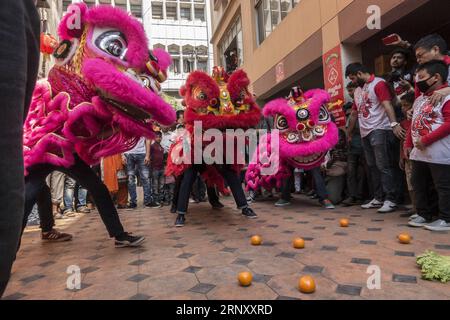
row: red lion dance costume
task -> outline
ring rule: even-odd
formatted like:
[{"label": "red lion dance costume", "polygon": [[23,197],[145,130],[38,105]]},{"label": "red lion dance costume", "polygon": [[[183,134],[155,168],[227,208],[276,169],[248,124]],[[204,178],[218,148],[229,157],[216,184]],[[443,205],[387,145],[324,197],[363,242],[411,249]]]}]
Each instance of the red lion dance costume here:
[{"label": "red lion dance costume", "polygon": [[116,238],[116,246],[138,245],[144,237],[134,237],[124,231],[113,203],[105,186],[89,166],[97,164],[101,158],[123,152],[132,148],[142,136],[153,139],[152,121],[170,126],[175,120],[175,112],[159,95],[161,82],[166,79],[166,71],[171,62],[170,57],[164,50],[149,51],[147,38],[141,23],[121,9],[110,6],[97,6],[90,9],[83,3],[70,6],[59,26],[58,33],[62,41],[54,53],[57,62],[50,72],[47,81],[38,82],[33,97],[29,113],[24,125],[24,159],[26,171],[26,192],[25,223],[34,204],[38,200],[43,232],[52,230],[53,222],[49,189],[45,184],[45,177],[54,170],[61,171],[73,177],[91,193],[110,236]]},{"label": "red lion dance costume", "polygon": [[[214,208],[222,208],[223,206],[219,201],[215,187],[220,191],[224,191],[224,179],[232,191],[238,208],[242,210],[243,215],[254,219],[256,215],[248,206],[239,176],[243,165],[238,164],[233,158],[232,164],[224,160],[227,151],[225,144],[227,134],[222,134],[220,143],[222,148],[225,152],[219,156],[219,161],[207,161],[203,158],[196,164],[193,150],[196,145],[195,140],[200,138],[195,126],[201,124],[200,137],[203,130],[215,129],[225,133],[226,129],[247,129],[255,126],[259,123],[261,116],[260,110],[247,88],[250,82],[245,72],[241,70],[236,71],[229,76],[221,67],[215,67],[212,77],[203,72],[197,71],[190,74],[185,85],[180,91],[186,106],[185,115],[186,135],[178,140],[171,148],[165,174],[175,176],[181,184],[176,193],[176,205],[178,214],[176,225],[183,227],[192,186],[199,172],[208,186],[208,198]],[[201,152],[208,150],[210,143],[200,142]],[[180,161],[181,157],[190,161]],[[234,140],[232,140],[233,150],[235,147]],[[185,142],[191,147],[186,148]]]},{"label": "red lion dance costume", "polygon": [[[247,188],[251,190],[257,190],[262,187],[270,191],[275,187],[284,189],[282,196],[289,200],[289,192],[284,192],[290,189],[291,178],[293,169],[297,168],[309,170],[319,167],[323,162],[328,151],[338,143],[338,129],[332,119],[327,107],[330,97],[326,91],[319,89],[310,90],[302,94],[296,87],[288,99],[281,98],[271,101],[263,108],[264,117],[273,117],[275,131],[268,135],[261,137],[259,147],[246,173]],[[278,169],[267,175],[263,174],[262,169],[267,165],[257,158],[260,154],[274,164],[274,161]],[[277,133],[279,141],[277,153],[271,151],[271,141]]]}]

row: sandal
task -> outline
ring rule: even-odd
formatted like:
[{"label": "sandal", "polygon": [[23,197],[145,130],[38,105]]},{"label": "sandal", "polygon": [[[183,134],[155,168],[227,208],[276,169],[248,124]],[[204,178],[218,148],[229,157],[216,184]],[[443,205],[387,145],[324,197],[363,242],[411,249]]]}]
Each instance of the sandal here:
[{"label": "sandal", "polygon": [[41,238],[43,241],[56,242],[61,242],[68,241],[72,240],[72,235],[70,234],[62,233],[54,229],[50,230],[52,231],[46,232],[42,232],[41,234]]}]

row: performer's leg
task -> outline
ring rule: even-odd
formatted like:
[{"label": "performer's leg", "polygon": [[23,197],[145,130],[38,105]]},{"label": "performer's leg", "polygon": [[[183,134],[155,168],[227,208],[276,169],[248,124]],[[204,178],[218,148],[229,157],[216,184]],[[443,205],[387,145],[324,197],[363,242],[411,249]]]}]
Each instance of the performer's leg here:
[{"label": "performer's leg", "polygon": [[181,182],[179,191],[178,195],[177,206],[177,213],[183,215],[187,213],[188,204],[190,195],[192,190],[193,184],[198,174],[197,170],[193,167],[191,167],[185,171]]},{"label": "performer's leg", "polygon": [[207,190],[208,200],[211,205],[214,209],[220,209],[224,207],[224,205],[220,202],[219,197],[217,191],[215,187],[207,187]]},{"label": "performer's leg", "polygon": [[224,166],[220,171],[225,180],[229,186],[231,190],[236,203],[238,209],[242,209],[242,214],[248,218],[252,219],[257,218],[256,214],[248,205],[247,200],[240,181],[238,174],[228,166]]},{"label": "performer's leg", "polygon": [[116,237],[123,234],[124,230],[119,218],[117,211],[107,188],[97,175],[92,171],[90,167],[75,155],[75,161],[74,165],[67,169],[64,169],[68,175],[72,176],[76,180],[88,190],[92,196],[97,207],[102,220],[106,227],[111,238],[112,237]]},{"label": "performer's leg", "polygon": [[42,189],[37,198],[38,211],[40,222],[40,226],[43,233],[49,232],[54,228],[55,223],[52,210],[52,206],[51,193],[50,189],[45,183]]},{"label": "performer's leg", "polygon": [[242,187],[238,174],[229,167],[227,166],[220,170],[220,172],[229,186],[231,190],[235,200],[238,209],[243,209],[247,207],[248,207],[248,205],[245,194]]},{"label": "performer's leg", "polygon": [[[45,164],[34,166],[28,170],[29,172],[25,180],[25,201],[24,214],[22,224],[22,231],[26,226],[29,216],[34,206],[37,202],[39,197],[41,200],[45,197],[50,197],[50,207],[47,202],[47,204],[42,206],[42,210],[44,211],[44,220],[48,213],[47,211],[49,210],[52,216],[51,196],[45,180],[48,174],[49,174],[54,170],[54,166]],[[46,188],[48,190],[43,190]],[[48,198],[46,202],[49,200]]]}]

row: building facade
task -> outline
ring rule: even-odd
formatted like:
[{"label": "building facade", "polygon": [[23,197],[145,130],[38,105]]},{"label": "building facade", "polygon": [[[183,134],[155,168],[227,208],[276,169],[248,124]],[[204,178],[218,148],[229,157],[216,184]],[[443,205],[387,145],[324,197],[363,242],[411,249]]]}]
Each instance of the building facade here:
[{"label": "building facade", "polygon": [[211,13],[209,0],[155,0],[149,1],[143,0],[143,23],[150,40],[151,47],[156,48],[163,48],[171,54],[173,62],[169,70],[168,79],[163,85],[163,91],[172,97],[179,98],[179,89],[185,82],[189,73],[195,70],[202,70],[209,73],[212,71],[213,63],[213,51],[210,43],[211,31]]},{"label": "building facade", "polygon": [[326,87],[334,98],[343,100],[344,88],[348,80],[344,79],[343,70],[348,63],[359,61],[364,63],[380,76],[389,70],[388,56],[392,48],[383,46],[382,40],[385,36],[396,33],[413,43],[426,34],[437,32],[450,41],[450,19],[446,13],[450,8],[450,1],[429,0],[213,0],[212,12],[213,26],[212,42],[215,50],[215,62],[232,70],[237,67],[244,68],[252,81],[252,89],[261,105],[271,99],[286,95],[293,85],[299,84],[305,89],[316,87]]}]

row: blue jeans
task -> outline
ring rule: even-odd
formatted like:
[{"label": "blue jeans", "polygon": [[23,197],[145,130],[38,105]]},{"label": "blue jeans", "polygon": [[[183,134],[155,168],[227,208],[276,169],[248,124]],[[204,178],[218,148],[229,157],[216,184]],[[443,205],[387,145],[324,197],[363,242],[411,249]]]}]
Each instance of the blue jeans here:
[{"label": "blue jeans", "polygon": [[388,200],[393,202],[397,202],[398,196],[398,183],[399,179],[397,170],[394,169],[397,166],[396,153],[399,153],[399,143],[392,131],[386,130],[374,130],[367,136],[363,138],[363,147],[368,168],[371,177],[372,189],[374,193],[374,198],[379,201]]},{"label": "blue jeans", "polygon": [[64,211],[72,210],[81,207],[86,206],[87,190],[81,187],[72,177],[66,176],[64,190]]},{"label": "blue jeans", "polygon": [[164,170],[157,170],[153,169],[152,172],[152,194],[155,201],[159,203],[164,201],[164,182],[165,178],[164,174]]},{"label": "blue jeans", "polygon": [[320,167],[316,167],[316,168],[310,170],[311,173],[313,178],[314,184],[314,188],[319,199],[319,201],[324,201],[322,200],[328,199],[328,193],[326,185],[325,180],[321,173]]},{"label": "blue jeans", "polygon": [[150,180],[150,171],[148,166],[144,162],[145,158],[145,154],[127,154],[125,155],[127,162],[128,188],[129,193],[130,197],[130,205],[134,205],[137,204],[136,181],[136,167],[139,172],[140,180],[142,184],[143,188],[144,196],[144,205],[148,204],[152,202],[152,194]]}]

